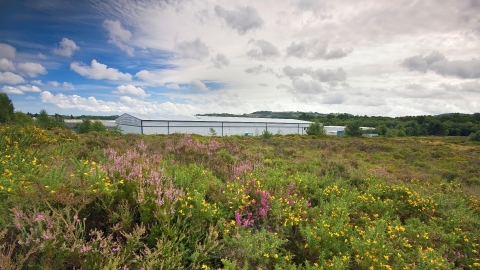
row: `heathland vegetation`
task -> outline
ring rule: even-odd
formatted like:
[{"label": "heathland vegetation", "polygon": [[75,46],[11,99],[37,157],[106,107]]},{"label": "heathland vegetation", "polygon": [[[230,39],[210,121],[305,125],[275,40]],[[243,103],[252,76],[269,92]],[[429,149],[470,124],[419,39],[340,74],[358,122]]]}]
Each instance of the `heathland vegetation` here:
[{"label": "heathland vegetation", "polygon": [[257,137],[228,137],[184,135],[125,135],[110,131],[77,134],[67,129],[12,122],[0,126],[0,269],[351,269],[480,269],[480,145],[463,137],[386,137],[368,138],[307,135],[282,136],[270,134]]}]

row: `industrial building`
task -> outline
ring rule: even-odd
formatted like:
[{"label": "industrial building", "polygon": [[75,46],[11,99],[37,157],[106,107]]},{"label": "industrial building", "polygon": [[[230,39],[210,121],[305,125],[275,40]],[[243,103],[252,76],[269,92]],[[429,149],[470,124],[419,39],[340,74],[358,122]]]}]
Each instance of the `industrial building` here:
[{"label": "industrial building", "polygon": [[218,136],[240,135],[245,136],[261,135],[266,130],[273,134],[306,134],[306,129],[310,126],[311,122],[307,121],[288,119],[258,118],[228,117],[192,116],[149,115],[130,113],[125,113],[115,120],[115,123],[121,127],[123,133],[154,134],[172,134],[176,133],[187,134],[197,134],[205,136],[216,134]]}]

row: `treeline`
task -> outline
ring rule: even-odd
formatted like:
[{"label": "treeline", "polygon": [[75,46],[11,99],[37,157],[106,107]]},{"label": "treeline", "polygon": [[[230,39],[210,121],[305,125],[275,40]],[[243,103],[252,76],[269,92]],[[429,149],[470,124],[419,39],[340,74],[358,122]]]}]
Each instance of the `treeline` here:
[{"label": "treeline", "polygon": [[480,130],[480,113],[470,114],[466,114],[456,113],[433,116],[424,115],[420,116],[386,117],[376,116],[362,116],[347,114],[329,114],[325,116],[317,117],[304,113],[297,119],[311,121],[318,121],[325,126],[345,126],[355,124],[365,127],[371,127],[376,129],[367,132],[390,136],[426,136],[430,135],[439,136],[468,136]]},{"label": "treeline", "polygon": [[[27,114],[20,111],[15,112],[13,104],[9,97],[4,93],[0,93],[0,124],[7,124],[25,126],[36,126],[46,130],[63,129],[69,129],[65,124],[65,119],[71,118],[57,114],[50,116],[46,110],[41,110],[40,113],[33,114],[27,113]],[[107,132],[108,130],[100,120],[91,121],[88,117],[82,117],[82,121],[75,126],[74,130],[78,133],[101,132]],[[110,131],[116,133],[121,132],[118,126],[111,129]],[[100,116],[95,118],[101,118]]]}]

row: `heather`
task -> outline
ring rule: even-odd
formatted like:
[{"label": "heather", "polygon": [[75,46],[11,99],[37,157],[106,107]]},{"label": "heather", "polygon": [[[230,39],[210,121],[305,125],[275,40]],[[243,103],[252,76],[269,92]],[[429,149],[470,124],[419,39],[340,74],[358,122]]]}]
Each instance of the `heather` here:
[{"label": "heather", "polygon": [[192,135],[123,135],[112,133],[75,134],[68,131],[4,125],[0,127],[0,269],[359,269],[480,269],[479,247],[480,243],[480,145],[464,137],[366,138],[296,136],[226,137],[203,137]]}]

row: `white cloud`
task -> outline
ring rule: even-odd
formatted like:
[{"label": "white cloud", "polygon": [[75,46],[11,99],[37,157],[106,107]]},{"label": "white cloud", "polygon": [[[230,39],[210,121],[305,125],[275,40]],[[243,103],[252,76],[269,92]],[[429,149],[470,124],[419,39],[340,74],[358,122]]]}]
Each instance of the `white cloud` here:
[{"label": "white cloud", "polygon": [[177,44],[177,46],[176,46],[180,53],[183,58],[189,58],[193,59],[202,60],[209,56],[209,49],[207,45],[199,38],[197,37],[195,40],[191,41],[184,41]]},{"label": "white cloud", "polygon": [[54,48],[53,52],[58,55],[60,55],[66,57],[71,57],[74,53],[75,51],[80,49],[80,47],[75,44],[75,42],[67,38],[62,38],[61,43],[60,41],[60,46]]},{"label": "white cloud", "polygon": [[15,67],[12,61],[9,60],[5,58],[1,58],[0,61],[0,70],[7,71],[15,71]]},{"label": "white cloud", "polygon": [[261,27],[264,23],[263,19],[260,16],[256,9],[249,6],[244,7],[238,6],[232,11],[228,10],[218,5],[215,8],[216,14],[223,19],[224,19],[228,26],[236,30],[237,30],[238,34],[243,35],[247,33],[247,31],[256,29]]},{"label": "white cloud", "polygon": [[247,56],[257,60],[265,60],[278,56],[280,54],[277,47],[276,47],[271,43],[265,40],[251,40],[248,42],[256,46],[257,47],[252,49],[247,52]]},{"label": "white cloud", "polygon": [[148,82],[156,85],[160,85],[160,86],[164,84],[164,82],[163,82],[160,74],[146,70],[142,70],[138,72],[137,72],[135,76],[136,77],[146,82]]},{"label": "white cloud", "polygon": [[111,80],[121,80],[130,81],[132,78],[131,74],[127,73],[123,73],[114,68],[108,68],[107,65],[100,63],[93,59],[90,67],[82,63],[76,62],[71,63],[70,68],[79,74],[83,76],[91,79],[100,80],[104,79]]},{"label": "white cloud", "polygon": [[151,102],[140,100],[126,96],[121,96],[119,102],[99,100],[92,96],[86,98],[76,95],[69,95],[59,94],[55,95],[48,91],[44,91],[39,94],[42,102],[53,104],[61,108],[70,109],[77,109],[92,112],[117,113],[133,112],[146,114],[150,113],[176,115],[180,114],[183,115],[192,115],[196,112],[196,108],[188,104],[175,104],[168,102],[163,103]]},{"label": "white cloud", "polygon": [[41,89],[36,86],[27,85],[24,85],[15,87],[9,86],[4,86],[2,89],[2,91],[6,93],[17,94],[25,94],[25,92],[41,92]]},{"label": "white cloud", "polygon": [[43,85],[42,81],[40,80],[33,80],[29,82],[33,83],[31,84],[39,85]]},{"label": "white cloud", "polygon": [[54,87],[58,87],[60,84],[56,81],[48,81],[47,84]]},{"label": "white cloud", "polygon": [[29,63],[21,63],[17,64],[17,68],[21,73],[25,74],[30,77],[35,77],[41,74],[46,74],[47,72],[45,68],[40,64],[36,63],[32,63],[28,62]]},{"label": "white cloud", "polygon": [[21,90],[15,87],[9,86],[3,86],[2,91],[3,92],[9,94],[25,94]]},{"label": "white cloud", "polygon": [[38,52],[37,57],[44,60],[48,58],[44,55],[45,54],[40,53],[39,54]]},{"label": "white cloud", "polygon": [[176,89],[176,90],[180,89],[179,85],[176,83],[171,83],[164,86],[171,89]]},{"label": "white cloud", "polygon": [[18,84],[23,83],[26,81],[22,77],[14,73],[10,72],[0,72],[0,83],[11,84]]},{"label": "white cloud", "polygon": [[474,58],[468,61],[460,60],[451,61],[447,59],[443,54],[437,51],[433,51],[433,52],[426,56],[421,55],[417,55],[410,57],[404,59],[401,65],[405,67],[411,71],[427,72],[427,70],[431,70],[440,75],[445,76],[454,76],[467,79],[468,78],[480,78],[480,58]]},{"label": "white cloud", "polygon": [[216,68],[220,68],[228,66],[230,63],[230,62],[227,57],[223,54],[222,53],[218,53],[216,56],[211,58],[212,63],[214,63],[214,65]]},{"label": "white cloud", "polygon": [[68,90],[73,90],[75,89],[72,83],[68,82],[63,82],[63,88],[67,89]]},{"label": "white cloud", "polygon": [[16,49],[12,46],[4,43],[0,43],[0,58],[15,59]]},{"label": "white cloud", "polygon": [[204,91],[208,91],[208,89],[205,84],[201,82],[201,81],[197,79],[192,79],[194,80],[191,80],[189,84],[190,88]]},{"label": "white cloud", "polygon": [[141,88],[140,87],[136,87],[133,85],[121,85],[116,88],[117,89],[116,91],[112,91],[112,93],[122,95],[134,96],[141,97],[143,98],[148,96],[145,91]]},{"label": "white cloud", "polygon": [[109,43],[113,44],[119,48],[123,51],[125,51],[128,55],[133,56],[134,50],[134,48],[126,44],[130,41],[132,35],[130,31],[123,28],[119,20],[115,21],[109,20],[108,19],[104,21],[103,26],[109,33]]},{"label": "white cloud", "polygon": [[317,39],[313,39],[306,41],[302,41],[297,44],[296,42],[292,42],[290,46],[287,47],[287,55],[296,57],[302,59],[306,59],[315,60],[322,59],[326,60],[337,59],[345,57],[353,51],[353,49],[345,49],[337,48],[328,50],[328,46],[329,47],[327,42],[323,42]]}]

